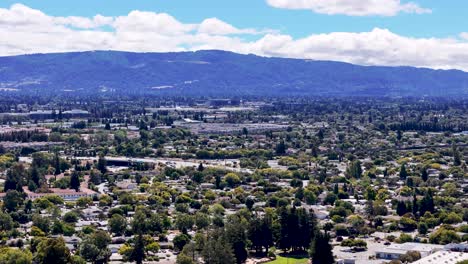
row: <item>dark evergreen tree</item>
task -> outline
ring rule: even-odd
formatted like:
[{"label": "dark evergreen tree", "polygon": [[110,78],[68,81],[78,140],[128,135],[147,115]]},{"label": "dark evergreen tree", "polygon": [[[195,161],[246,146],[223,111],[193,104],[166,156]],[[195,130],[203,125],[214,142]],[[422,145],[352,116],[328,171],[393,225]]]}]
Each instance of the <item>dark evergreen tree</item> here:
[{"label": "dark evergreen tree", "polygon": [[219,230],[214,230],[209,233],[205,244],[202,253],[203,259],[206,264],[236,264],[236,259],[233,253],[232,246],[228,243],[226,238],[222,229],[217,229]]},{"label": "dark evergreen tree", "polygon": [[201,172],[204,170],[204,167],[202,163],[200,163],[197,169],[200,173]]},{"label": "dark evergreen tree", "polygon": [[79,177],[80,177],[79,173],[76,171],[74,171],[71,176],[70,181],[70,188],[73,189],[78,192],[80,189],[80,181]]},{"label": "dark evergreen tree", "polygon": [[318,140],[323,140],[324,138],[324,133],[322,129],[320,129],[317,134],[317,137],[320,139]]},{"label": "dark evergreen tree", "polygon": [[107,162],[104,156],[103,155],[99,156],[99,157],[97,165],[97,169],[103,174],[105,174],[107,171],[107,167],[106,169],[107,163]]},{"label": "dark evergreen tree", "polygon": [[406,185],[409,187],[413,188],[414,186],[414,181],[412,177],[408,177],[406,180]]},{"label": "dark evergreen tree", "polygon": [[279,155],[284,155],[286,152],[286,146],[284,140],[282,140],[277,144],[276,149],[276,154]]},{"label": "dark evergreen tree", "polygon": [[255,250],[257,254],[263,254],[263,248],[265,248],[265,253],[268,252],[269,247],[273,246],[273,235],[272,220],[269,215],[260,216],[254,215],[249,224],[248,236],[251,243],[251,247]]},{"label": "dark evergreen tree", "polygon": [[310,253],[311,259],[313,264],[331,264],[335,263],[334,256],[333,257],[332,247],[330,244],[330,238],[328,234],[319,231],[315,236],[315,238],[312,243],[311,246]]},{"label": "dark evergreen tree", "polygon": [[40,177],[39,172],[37,166],[33,165],[32,164],[30,171],[30,176],[31,180],[36,186],[40,186]]},{"label": "dark evergreen tree", "polygon": [[417,197],[415,191],[413,194],[412,210],[413,215],[416,216],[419,209],[419,207]]},{"label": "dark evergreen tree", "polygon": [[400,168],[400,174],[399,172],[400,179],[404,180],[406,179],[408,175],[405,164],[402,164]]},{"label": "dark evergreen tree", "polygon": [[422,180],[426,182],[428,179],[428,173],[426,168],[423,168],[421,171],[421,176]]},{"label": "dark evergreen tree", "polygon": [[279,240],[278,247],[284,251],[302,251],[308,248],[316,230],[316,223],[315,216],[312,212],[308,212],[303,208],[297,208],[294,207],[290,208],[285,208],[281,209],[279,216],[280,224],[280,234]]},{"label": "dark evergreen tree", "polygon": [[461,164],[461,156],[460,152],[459,152],[457,147],[454,145],[453,144],[452,149],[454,161],[454,166],[460,166]]},{"label": "dark evergreen tree", "polygon": [[420,210],[420,215],[423,215],[427,212],[434,213],[435,209],[434,201],[432,191],[428,190],[425,194],[422,200],[421,199],[420,205],[419,212]]},{"label": "dark evergreen tree", "polygon": [[350,165],[347,169],[346,171],[346,175],[351,178],[359,179],[362,175],[362,173],[361,162],[358,160],[354,160],[356,161],[352,161]]},{"label": "dark evergreen tree", "polygon": [[9,190],[16,190],[20,192],[24,192],[23,191],[22,187],[26,180],[27,176],[27,172],[22,164],[14,164],[7,172],[7,176],[4,185],[4,192],[6,192]]},{"label": "dark evergreen tree", "polygon": [[236,261],[239,264],[244,263],[248,256],[248,253],[246,249],[247,243],[247,239],[246,220],[243,220],[239,215],[234,215],[229,217],[225,226],[225,234],[227,241],[231,244]]},{"label": "dark evergreen tree", "polygon": [[407,213],[407,207],[405,203],[406,202],[400,201],[398,201],[396,211],[399,216],[402,216]]},{"label": "dark evergreen tree", "polygon": [[338,184],[335,184],[334,187],[333,193],[336,194],[340,193],[339,192],[339,189]]},{"label": "dark evergreen tree", "polygon": [[130,255],[130,261],[134,261],[138,264],[141,264],[146,257],[145,252],[145,246],[144,242],[143,235],[144,234],[140,233],[136,236],[132,251]]},{"label": "dark evergreen tree", "polygon": [[324,183],[326,179],[327,176],[327,172],[325,168],[324,170],[320,170],[319,174],[319,178],[318,180],[320,184]]},{"label": "dark evergreen tree", "polygon": [[55,152],[54,159],[54,166],[55,170],[54,173],[55,176],[61,174],[60,159],[58,153],[59,152]]}]

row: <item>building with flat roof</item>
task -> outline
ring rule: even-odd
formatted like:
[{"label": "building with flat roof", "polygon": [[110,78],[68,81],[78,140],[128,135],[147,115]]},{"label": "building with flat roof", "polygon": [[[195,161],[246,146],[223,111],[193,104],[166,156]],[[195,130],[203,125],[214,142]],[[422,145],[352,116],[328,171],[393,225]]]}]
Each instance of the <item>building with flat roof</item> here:
[{"label": "building with flat roof", "polygon": [[388,259],[392,260],[395,259],[399,259],[403,255],[410,251],[416,251],[420,253],[423,258],[437,251],[444,249],[444,246],[440,245],[432,244],[427,244],[411,242],[400,244],[393,244],[385,248],[376,251],[376,257],[380,259]]},{"label": "building with flat roof", "polygon": [[[22,187],[28,199],[34,200],[40,198],[51,195],[56,195],[60,197],[66,201],[75,201],[82,197],[87,197],[92,198],[96,196],[99,197],[99,193],[92,190],[88,188],[88,184],[90,176],[85,174],[83,183],[81,182],[79,191],[72,189],[48,188],[49,192],[45,193],[37,193],[30,191],[28,187]],[[65,177],[64,174],[53,176],[55,175],[46,175],[45,177],[50,184],[50,179],[60,179]]]},{"label": "building with flat roof", "polygon": [[90,114],[88,111],[84,110],[77,109],[73,109],[71,110],[65,111],[62,113],[64,118],[85,118],[90,116]]},{"label": "building with flat roof", "polygon": [[432,254],[428,256],[424,257],[419,260],[415,262],[412,263],[414,264],[456,264],[462,261],[464,261],[468,260],[468,253],[458,252],[443,251],[439,251],[437,252]]},{"label": "building with flat roof", "polygon": [[98,193],[91,190],[87,188],[83,189],[82,187],[78,192],[72,189],[71,189],[49,188],[50,193],[35,193],[30,191],[26,188],[24,188],[24,192],[26,193],[28,199],[33,200],[44,197],[50,195],[56,195],[60,197],[66,201],[73,201],[77,200],[82,197],[86,197],[93,198],[94,196],[98,196]]}]

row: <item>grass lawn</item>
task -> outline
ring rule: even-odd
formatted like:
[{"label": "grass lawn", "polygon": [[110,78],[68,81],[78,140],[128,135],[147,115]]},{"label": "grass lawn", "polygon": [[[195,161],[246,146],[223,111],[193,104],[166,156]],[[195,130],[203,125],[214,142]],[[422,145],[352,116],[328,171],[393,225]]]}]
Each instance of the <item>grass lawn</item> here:
[{"label": "grass lawn", "polygon": [[308,262],[308,258],[295,257],[291,256],[289,257],[277,256],[276,260],[269,262],[265,263],[268,264],[307,264]]}]

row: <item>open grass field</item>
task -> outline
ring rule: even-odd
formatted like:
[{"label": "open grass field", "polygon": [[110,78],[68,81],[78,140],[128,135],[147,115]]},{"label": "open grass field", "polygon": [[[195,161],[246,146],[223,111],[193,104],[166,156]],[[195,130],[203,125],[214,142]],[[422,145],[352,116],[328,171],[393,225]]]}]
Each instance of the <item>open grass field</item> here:
[{"label": "open grass field", "polygon": [[307,264],[308,262],[308,258],[299,257],[295,257],[291,256],[289,257],[277,256],[276,260],[269,262],[266,263],[269,264]]}]

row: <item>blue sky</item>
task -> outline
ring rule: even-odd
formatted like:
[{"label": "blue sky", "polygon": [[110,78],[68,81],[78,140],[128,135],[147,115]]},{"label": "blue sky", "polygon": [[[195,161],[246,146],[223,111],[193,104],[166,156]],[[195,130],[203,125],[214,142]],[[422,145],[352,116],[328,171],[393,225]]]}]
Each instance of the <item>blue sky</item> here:
[{"label": "blue sky", "polygon": [[134,0],[82,0],[76,1],[54,0],[0,0],[0,56],[39,53],[98,50],[118,50],[138,52],[152,52],[185,51],[207,49],[222,49],[246,54],[251,53],[259,55],[324,60],[335,60],[364,65],[381,65],[398,66],[403,65],[441,69],[457,69],[468,70],[468,23],[465,18],[468,7],[466,0],[412,0],[311,0]]},{"label": "blue sky", "polygon": [[432,9],[432,14],[402,14],[392,17],[371,16],[359,17],[340,15],[332,15],[318,14],[308,10],[291,10],[279,9],[269,6],[265,0],[139,0],[135,1],[123,0],[83,0],[75,1],[53,0],[30,0],[26,1],[8,0],[1,0],[0,7],[7,8],[13,4],[20,2],[32,8],[38,9],[50,15],[59,16],[84,16],[91,17],[97,14],[108,16],[116,16],[125,15],[134,10],[139,10],[169,13],[181,21],[187,23],[195,23],[209,17],[216,17],[224,21],[240,27],[269,28],[276,29],[296,37],[302,37],[315,33],[326,33],[339,31],[354,32],[369,31],[376,27],[385,28],[402,35],[416,37],[445,37],[456,36],[461,32],[468,31],[468,22],[466,18],[468,7],[468,2],[464,0],[420,0],[416,2],[421,6]]}]

